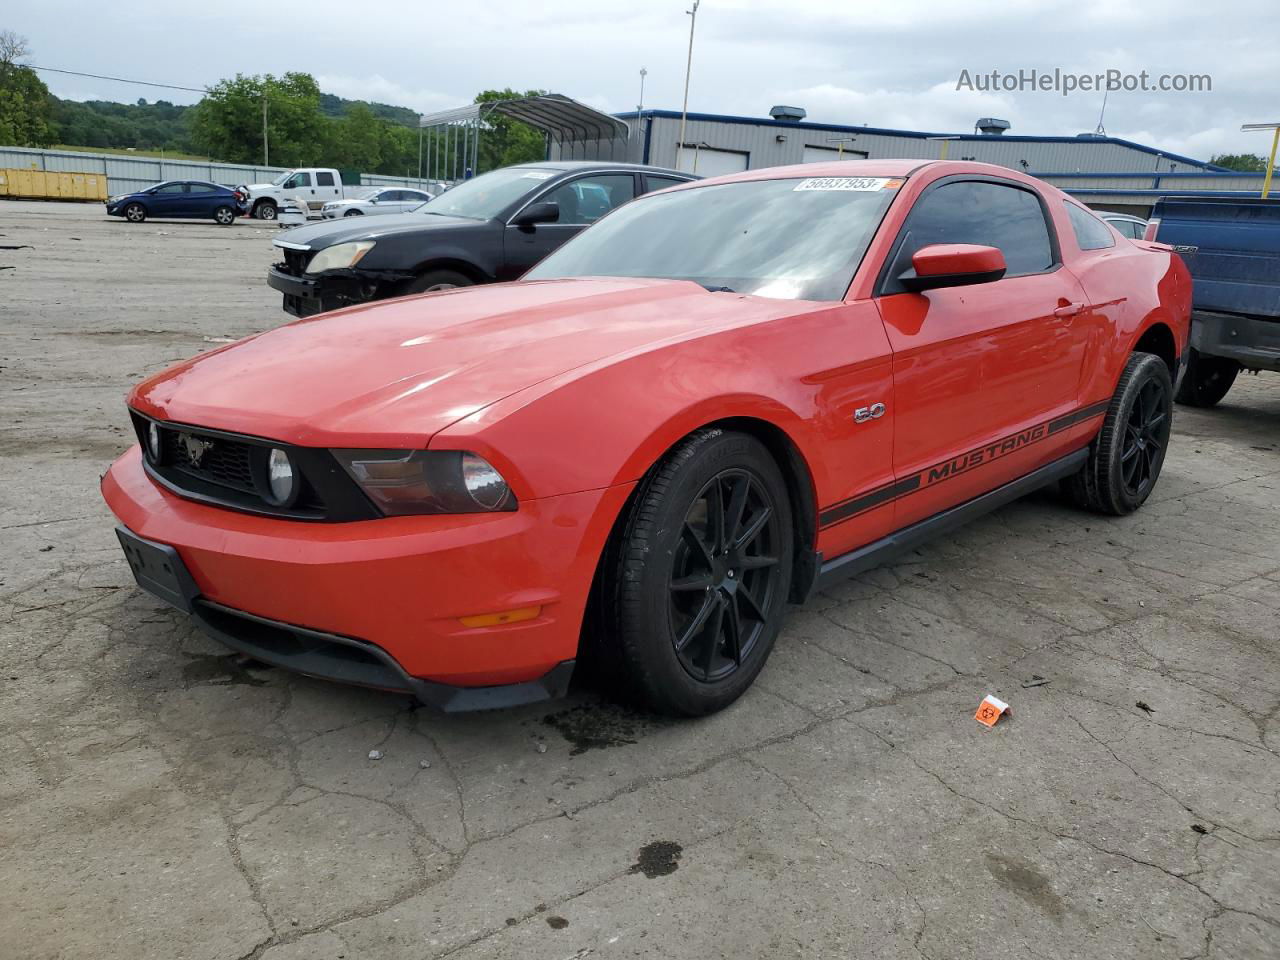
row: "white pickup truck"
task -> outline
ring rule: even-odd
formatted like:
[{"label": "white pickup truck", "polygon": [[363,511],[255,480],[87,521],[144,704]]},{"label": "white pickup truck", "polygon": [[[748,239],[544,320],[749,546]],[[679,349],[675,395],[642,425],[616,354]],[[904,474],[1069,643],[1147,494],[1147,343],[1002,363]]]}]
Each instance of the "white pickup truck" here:
[{"label": "white pickup truck", "polygon": [[352,198],[370,188],[363,188],[358,184],[344,185],[339,170],[332,168],[299,168],[281,173],[272,183],[241,186],[239,190],[247,196],[246,203],[252,217],[265,220],[276,220],[280,206],[286,200],[302,199],[307,205],[310,216],[318,216],[325,203]]}]

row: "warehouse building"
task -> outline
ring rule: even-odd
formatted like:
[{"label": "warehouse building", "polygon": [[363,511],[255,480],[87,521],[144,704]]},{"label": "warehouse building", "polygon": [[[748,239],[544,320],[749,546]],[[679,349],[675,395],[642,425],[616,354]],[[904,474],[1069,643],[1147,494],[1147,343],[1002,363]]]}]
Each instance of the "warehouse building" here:
[{"label": "warehouse building", "polygon": [[545,132],[548,159],[620,160],[674,167],[709,177],[765,167],[845,159],[918,158],[924,160],[944,158],[972,160],[1000,165],[1042,178],[1092,206],[1146,216],[1158,197],[1169,195],[1259,195],[1264,175],[1231,171],[1206,162],[1122,139],[1091,133],[1074,136],[1024,136],[1011,133],[1008,122],[995,118],[979,118],[972,133],[951,134],[808,122],[803,107],[775,106],[765,118],[713,114],[652,110],[609,115],[559,94],[542,95],[472,105],[421,117],[422,127],[440,130],[446,144],[461,144],[464,157],[484,134],[489,115],[500,114],[529,124]]}]

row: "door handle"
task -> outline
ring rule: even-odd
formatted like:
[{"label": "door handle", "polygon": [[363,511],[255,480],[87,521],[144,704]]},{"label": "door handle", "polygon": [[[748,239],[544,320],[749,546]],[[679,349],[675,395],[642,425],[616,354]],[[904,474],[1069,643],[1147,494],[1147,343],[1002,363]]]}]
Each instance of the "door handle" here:
[{"label": "door handle", "polygon": [[1084,304],[1080,303],[1068,303],[1057,307],[1053,311],[1053,316],[1060,318],[1068,318],[1079,314],[1084,308]]}]

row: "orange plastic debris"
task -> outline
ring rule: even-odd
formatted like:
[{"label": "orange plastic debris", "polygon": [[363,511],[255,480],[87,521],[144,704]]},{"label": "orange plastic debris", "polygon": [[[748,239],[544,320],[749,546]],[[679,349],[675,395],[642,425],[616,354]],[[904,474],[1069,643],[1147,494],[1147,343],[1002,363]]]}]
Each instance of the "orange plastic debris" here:
[{"label": "orange plastic debris", "polygon": [[987,695],[981,703],[974,717],[978,722],[989,727],[994,727],[1001,716],[1009,710],[1009,705],[1003,701],[991,695]]}]

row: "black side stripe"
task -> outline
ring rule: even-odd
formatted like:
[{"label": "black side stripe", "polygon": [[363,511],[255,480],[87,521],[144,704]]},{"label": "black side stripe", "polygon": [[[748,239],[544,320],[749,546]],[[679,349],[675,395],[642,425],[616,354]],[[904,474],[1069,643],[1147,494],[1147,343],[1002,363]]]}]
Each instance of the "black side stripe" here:
[{"label": "black side stripe", "polygon": [[1085,407],[1049,422],[1048,427],[1048,433],[1053,434],[1088,419],[1104,414],[1109,407],[1110,401],[1108,400]]},{"label": "black side stripe", "polygon": [[819,528],[823,529],[835,525],[874,508],[996,460],[1007,454],[1038,442],[1048,436],[1105,413],[1110,405],[1110,401],[1103,401],[1079,409],[1063,416],[1039,424],[920,471],[913,475],[872,489],[822,509],[819,514]]}]

